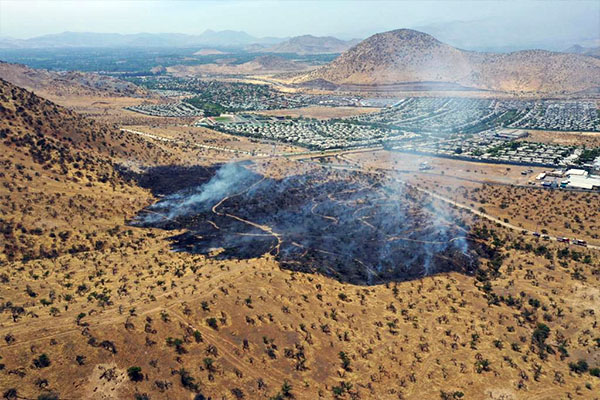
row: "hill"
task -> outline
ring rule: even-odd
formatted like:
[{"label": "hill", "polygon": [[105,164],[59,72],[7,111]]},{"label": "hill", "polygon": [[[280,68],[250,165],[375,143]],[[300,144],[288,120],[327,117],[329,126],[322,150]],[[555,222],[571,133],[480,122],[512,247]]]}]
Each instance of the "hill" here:
[{"label": "hill", "polygon": [[5,80],[17,86],[47,95],[62,97],[73,96],[116,97],[149,97],[150,93],[134,84],[111,77],[92,73],[87,73],[75,71],[57,72],[40,69],[34,69],[24,65],[8,63],[0,61],[0,78]]},{"label": "hill", "polygon": [[176,76],[193,76],[201,73],[231,75],[250,74],[259,74],[289,72],[294,72],[306,70],[311,66],[300,61],[290,60],[279,56],[271,55],[259,56],[250,61],[236,65],[235,59],[230,59],[224,58],[221,63],[216,63],[197,65],[178,65],[167,67],[167,71]]},{"label": "hill", "polygon": [[503,54],[464,51],[440,42],[431,35],[408,29],[400,29],[371,36],[344,53],[327,65],[295,78],[293,82],[298,83],[321,79],[337,84],[360,85],[388,85],[413,82],[437,82],[457,84],[465,87],[506,92],[529,93],[572,93],[591,89],[600,86],[600,60],[586,56],[538,50],[521,51]]},{"label": "hill", "polygon": [[[295,399],[447,399],[592,398],[599,379],[589,373],[600,363],[597,329],[599,264],[597,254],[587,249],[573,250],[507,231],[493,223],[473,222],[472,239],[482,244],[482,261],[474,276],[453,272],[412,280],[367,286],[350,284],[319,274],[283,269],[271,254],[241,260],[213,257],[171,250],[170,241],[182,232],[129,226],[132,215],[155,200],[148,188],[168,201],[178,196],[174,187],[187,176],[191,179],[183,188],[195,188],[215,176],[215,167],[164,167],[177,160],[157,145],[121,134],[110,127],[82,117],[0,79],[0,223],[3,249],[0,258],[0,350],[0,394],[6,399],[159,399],[164,398]],[[581,225],[597,218],[597,194],[572,192],[556,198],[521,187],[462,189],[460,195],[487,208],[518,197],[541,213],[572,206],[581,216]],[[267,159],[261,167],[285,180],[309,167],[288,160]],[[119,163],[164,164],[142,179],[130,180],[121,173]],[[298,208],[296,190],[278,192],[290,201],[282,205],[276,196],[259,200],[275,210],[284,207]],[[312,205],[311,199],[301,208],[336,225]],[[331,173],[358,183],[360,171]],[[352,203],[361,209],[370,207],[352,190]],[[457,188],[431,182],[431,186],[449,193]],[[243,242],[260,232],[230,236]],[[369,228],[367,214],[355,225]],[[330,177],[322,166],[314,166],[324,179]],[[422,196],[413,190],[406,191],[406,199]],[[220,193],[218,179],[208,186]]]},{"label": "hill", "polygon": [[[0,79],[0,147],[2,170],[0,178],[2,184],[2,201],[0,205],[4,239],[0,262],[18,259],[32,259],[82,251],[94,247],[96,242],[108,240],[107,230],[116,223],[115,219],[130,212],[144,202],[147,197],[142,191],[120,176],[117,165],[121,163],[142,163],[169,158],[158,148],[151,148],[136,138],[125,137],[123,133],[109,126],[92,121]],[[72,232],[75,221],[88,221],[77,234]],[[114,213],[113,206],[117,206],[124,214]],[[60,238],[60,232],[67,232]]]},{"label": "hill", "polygon": [[344,41],[331,36],[325,37],[318,37],[310,35],[304,35],[291,38],[285,41],[266,48],[260,51],[271,53],[294,53],[303,55],[308,54],[321,54],[342,53],[360,41],[356,40]]}]

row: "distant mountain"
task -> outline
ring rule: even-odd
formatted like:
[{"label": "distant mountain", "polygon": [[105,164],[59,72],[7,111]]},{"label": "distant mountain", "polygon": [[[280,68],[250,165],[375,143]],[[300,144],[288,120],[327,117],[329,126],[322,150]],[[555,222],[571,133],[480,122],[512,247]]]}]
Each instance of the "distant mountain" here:
[{"label": "distant mountain", "polygon": [[312,67],[305,63],[273,55],[263,55],[245,63],[237,64],[230,62],[234,60],[221,60],[225,62],[197,65],[177,65],[166,68],[168,72],[176,76],[196,76],[200,74],[234,75],[247,74],[257,74],[276,73],[304,71]]},{"label": "distant mountain", "polygon": [[12,38],[12,37],[11,37],[4,36],[0,37],[0,48],[19,48],[21,40],[19,39]]},{"label": "distant mountain", "polygon": [[153,34],[149,33],[127,34],[79,32],[67,32],[45,35],[27,39],[0,38],[0,48],[49,48],[72,47],[186,47],[205,46],[228,47],[243,47],[255,43],[266,45],[271,45],[286,39],[271,38],[256,38],[244,32],[227,30],[223,31],[216,31],[208,30],[199,35],[193,35],[170,33]]},{"label": "distant mountain", "polygon": [[600,60],[587,56],[538,50],[528,50],[504,54],[464,51],[440,42],[431,35],[408,29],[400,29],[371,36],[341,55],[329,64],[295,78],[292,82],[299,83],[320,79],[337,84],[380,85],[388,85],[413,82],[429,82],[457,84],[465,87],[506,92],[541,93],[566,93],[579,92],[600,86]]},{"label": "distant mountain", "polygon": [[15,85],[19,86],[40,94],[56,96],[65,96],[69,95],[82,96],[117,97],[149,97],[150,93],[132,83],[102,75],[74,71],[66,72],[56,72],[39,69],[33,69],[21,64],[13,64],[0,61],[0,78]]},{"label": "distant mountain", "polygon": [[217,49],[205,48],[204,48],[195,52],[194,55],[204,56],[209,55],[219,55],[228,54],[227,52],[221,51]]},{"label": "distant mountain", "polygon": [[354,40],[344,41],[331,36],[325,37],[318,37],[310,35],[304,35],[302,36],[294,37],[282,42],[267,48],[261,49],[261,51],[271,53],[282,53],[311,54],[322,54],[341,53],[360,42],[360,40]]},{"label": "distant mountain", "polygon": [[574,45],[564,50],[565,53],[579,54],[584,55],[600,58],[600,46],[594,47],[585,47],[578,45]]}]

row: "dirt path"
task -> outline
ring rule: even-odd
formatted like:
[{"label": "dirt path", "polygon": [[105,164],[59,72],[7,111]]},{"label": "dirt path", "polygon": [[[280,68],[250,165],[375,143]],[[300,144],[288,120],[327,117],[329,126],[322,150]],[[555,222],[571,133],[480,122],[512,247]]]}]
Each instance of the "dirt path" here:
[{"label": "dirt path", "polygon": [[242,218],[238,216],[229,213],[216,211],[227,199],[238,196],[248,191],[265,180],[264,176],[263,178],[256,182],[251,185],[242,191],[237,193],[230,196],[227,196],[222,199],[212,207],[212,212],[219,216],[225,216],[231,218],[259,229],[268,234],[272,236],[277,240],[277,244],[268,251],[271,252],[276,251],[276,255],[280,254],[279,253],[282,242],[281,236],[278,233],[274,232],[270,226],[262,225],[256,223]]},{"label": "dirt path", "polygon": [[120,130],[127,133],[133,134],[147,138],[164,142],[169,142],[181,145],[191,145],[192,147],[205,149],[231,153],[238,154],[251,155],[255,155],[265,157],[269,155],[265,154],[258,154],[247,151],[236,149],[224,147],[208,145],[204,145],[196,143],[190,144],[180,140],[165,137],[157,135],[139,131],[123,128],[120,129]]},{"label": "dirt path", "polygon": [[[20,321],[14,324],[7,326],[3,326],[0,330],[0,338],[10,333],[18,339],[14,343],[2,345],[0,349],[16,347],[63,336],[74,333],[80,333],[84,327],[76,325],[72,328],[64,328],[68,325],[75,324],[75,312],[71,315],[67,315],[63,317],[44,317],[34,321]],[[139,317],[158,312],[165,309],[184,303],[187,300],[179,299],[177,300],[169,301],[160,305],[156,305],[145,303],[124,303],[100,310],[92,316],[88,315],[84,319],[90,329],[113,324],[123,323],[129,317],[128,313],[120,313],[118,309],[135,304],[137,309],[136,315]],[[196,291],[205,290],[203,293],[212,293],[216,288],[209,287],[216,283],[220,279],[224,279],[226,275],[234,274],[234,271],[220,271],[205,282],[199,283],[195,281],[195,275],[191,275],[188,279],[184,280],[181,285],[187,282],[194,282],[197,286]],[[19,340],[19,335],[22,335],[34,332],[39,332],[49,326],[58,327],[58,331],[39,336],[26,340]],[[176,295],[176,290],[172,290],[156,295],[156,299]],[[240,278],[242,274],[235,276],[226,278],[228,282],[232,282]]]}]

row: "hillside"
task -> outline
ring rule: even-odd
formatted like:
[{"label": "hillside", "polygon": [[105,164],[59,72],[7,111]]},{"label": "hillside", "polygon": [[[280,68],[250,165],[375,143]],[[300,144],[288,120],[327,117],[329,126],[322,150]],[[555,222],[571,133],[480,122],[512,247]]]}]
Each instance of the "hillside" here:
[{"label": "hillside", "polygon": [[[178,187],[195,187],[215,175],[215,167],[163,167],[176,161],[167,150],[120,133],[0,80],[0,208],[3,250],[0,259],[0,394],[6,399],[286,399],[449,399],[592,398],[599,381],[577,363],[585,359],[591,369],[600,363],[598,331],[598,255],[584,248],[565,253],[558,243],[543,242],[479,221],[472,221],[472,239],[483,253],[475,275],[450,272],[424,278],[373,285],[354,285],[316,273],[283,266],[270,254],[238,260],[173,251],[170,242],[182,232],[127,225],[135,213],[156,200],[145,187],[157,194],[172,194]],[[598,195],[574,192],[557,199],[544,194],[530,203],[543,212],[572,204],[586,222],[597,218]],[[358,183],[360,171],[329,173],[322,167],[268,159],[261,169],[285,179],[313,167],[325,179],[344,177]],[[532,195],[528,189],[503,187],[462,192],[472,202]],[[163,164],[136,182],[122,177],[118,163]],[[328,224],[338,224],[317,212],[311,200],[302,207],[315,218],[325,217]],[[279,210],[282,204],[275,198],[257,199]],[[290,200],[298,199],[296,191],[278,191]],[[431,183],[431,187],[450,192],[457,188]],[[407,190],[406,199],[421,197],[415,190]],[[356,207],[369,206],[358,199]],[[244,242],[247,236],[231,235]],[[285,206],[298,208],[294,200]]]},{"label": "hillside", "polygon": [[344,53],[327,65],[295,78],[293,83],[300,83],[318,79],[322,79],[338,84],[363,85],[388,85],[412,82],[439,82],[450,83],[472,88],[509,92],[540,93],[569,93],[582,91],[600,86],[600,60],[587,56],[536,50],[522,51],[504,54],[471,52],[458,49],[443,43],[428,34],[406,29],[402,29],[373,35]]},{"label": "hillside", "polygon": [[274,55],[264,55],[247,62],[239,64],[234,63],[235,59],[223,59],[223,63],[216,63],[197,65],[178,65],[167,67],[167,71],[176,76],[192,76],[203,73],[231,75],[246,74],[264,74],[269,73],[292,72],[307,70],[310,66],[305,63],[293,60],[286,59],[282,57]]},{"label": "hillside", "polygon": [[61,97],[76,96],[111,97],[146,97],[151,96],[147,91],[131,83],[107,76],[91,73],[87,73],[75,71],[57,72],[40,69],[34,69],[24,65],[8,63],[0,61],[0,78],[20,87],[48,95]]},{"label": "hillside", "polygon": [[264,52],[275,53],[294,53],[303,55],[306,54],[322,54],[341,53],[347,50],[354,45],[358,43],[358,40],[344,41],[331,36],[325,37],[318,37],[310,35],[304,35],[291,38],[281,43],[277,44],[260,51]]},{"label": "hillside", "polygon": [[[126,136],[115,128],[88,119],[0,79],[0,147],[2,171],[0,176],[2,200],[0,204],[3,230],[3,250],[0,256],[0,263],[7,260],[33,259],[93,248],[96,242],[108,240],[106,230],[148,200],[147,194],[120,176],[118,165],[150,165],[174,159],[169,151],[134,137]],[[72,231],[73,226],[82,223],[80,234],[66,234],[61,238],[59,233]]]}]

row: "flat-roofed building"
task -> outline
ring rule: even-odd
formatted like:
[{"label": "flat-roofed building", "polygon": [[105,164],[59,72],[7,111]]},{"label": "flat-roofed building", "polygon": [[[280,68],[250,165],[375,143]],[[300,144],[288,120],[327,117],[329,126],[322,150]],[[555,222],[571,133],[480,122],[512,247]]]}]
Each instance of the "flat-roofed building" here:
[{"label": "flat-roofed building", "polygon": [[585,170],[581,169],[569,169],[569,170],[565,172],[565,176],[587,176],[588,174],[589,173]]},{"label": "flat-roofed building", "polygon": [[567,187],[570,188],[585,189],[589,190],[600,189],[600,176],[588,175],[583,176],[579,175],[571,175],[568,180]]}]

